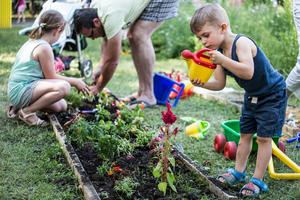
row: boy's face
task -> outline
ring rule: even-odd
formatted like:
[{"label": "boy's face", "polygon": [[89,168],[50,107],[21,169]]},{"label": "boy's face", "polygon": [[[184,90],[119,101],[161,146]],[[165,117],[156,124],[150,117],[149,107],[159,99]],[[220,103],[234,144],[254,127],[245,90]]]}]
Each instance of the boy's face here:
[{"label": "boy's face", "polygon": [[224,39],[224,31],[221,25],[220,26],[216,25],[213,25],[209,23],[207,23],[195,34],[205,47],[211,49],[215,50],[219,48],[221,45]]}]

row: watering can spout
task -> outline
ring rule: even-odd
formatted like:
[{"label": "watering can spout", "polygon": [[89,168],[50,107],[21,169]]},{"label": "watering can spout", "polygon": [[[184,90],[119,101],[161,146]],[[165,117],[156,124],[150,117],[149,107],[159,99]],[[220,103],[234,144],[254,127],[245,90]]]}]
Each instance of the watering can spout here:
[{"label": "watering can spout", "polygon": [[183,52],[182,50],[181,56],[186,59],[192,59],[193,57],[193,53],[189,50],[184,50]]},{"label": "watering can spout", "polygon": [[190,59],[193,59],[194,56],[192,52],[188,50],[184,50],[183,52],[182,50],[181,56],[186,60],[187,64],[188,70],[190,69],[190,65],[189,62],[190,64]]}]

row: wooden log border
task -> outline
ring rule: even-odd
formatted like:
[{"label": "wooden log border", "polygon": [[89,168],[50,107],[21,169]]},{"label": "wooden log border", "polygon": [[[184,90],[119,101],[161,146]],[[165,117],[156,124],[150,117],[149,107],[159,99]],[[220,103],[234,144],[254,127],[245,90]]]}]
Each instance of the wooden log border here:
[{"label": "wooden log border", "polygon": [[188,169],[194,172],[204,179],[208,184],[209,190],[219,198],[219,199],[224,200],[234,200],[239,199],[236,195],[232,194],[228,194],[212,181],[211,182],[211,178],[207,176],[205,172],[206,170],[200,168],[202,167],[198,166],[197,165],[197,164],[186,155],[178,150],[176,149],[174,149],[175,157],[181,161]]},{"label": "wooden log border", "polygon": [[[100,198],[92,183],[89,178],[82,165],[78,157],[71,144],[66,141],[66,137],[63,129],[60,124],[55,115],[51,114],[53,115],[49,115],[50,122],[52,126],[56,136],[56,138],[61,146],[67,160],[70,166],[74,172],[76,177],[78,180],[81,189],[84,195],[85,200],[100,200]],[[176,154],[176,158],[180,160],[188,169],[194,172],[204,179],[208,184],[209,190],[216,195],[219,199],[224,200],[234,200],[239,198],[234,195],[229,194],[224,191],[210,180],[210,179],[199,166],[196,165],[194,161],[189,158],[188,156],[181,152],[176,149],[173,150]]]},{"label": "wooden log border", "polygon": [[48,116],[49,118],[57,139],[59,143],[70,166],[75,174],[75,175],[78,180],[81,189],[84,195],[85,200],[100,200],[99,196],[83,167],[79,159],[72,146],[66,141],[66,137],[63,129],[60,124],[55,115],[52,114]]}]

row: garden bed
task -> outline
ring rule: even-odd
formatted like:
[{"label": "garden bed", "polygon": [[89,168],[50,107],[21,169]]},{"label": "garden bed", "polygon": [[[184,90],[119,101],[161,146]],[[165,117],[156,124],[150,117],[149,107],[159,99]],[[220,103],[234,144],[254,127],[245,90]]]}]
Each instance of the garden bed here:
[{"label": "garden bed", "polygon": [[[220,187],[215,179],[209,177],[205,169],[197,165],[184,154],[176,150],[172,151],[176,161],[176,166],[171,168],[176,178],[176,185],[177,192],[168,189],[165,196],[157,187],[159,180],[153,176],[152,171],[158,160],[149,154],[150,149],[148,145],[143,145],[137,146],[134,150],[129,153],[122,153],[109,162],[102,157],[99,153],[99,147],[95,147],[93,142],[78,143],[74,140],[70,139],[72,146],[65,139],[64,131],[60,124],[63,124],[65,129],[70,127],[70,121],[75,124],[80,122],[73,122],[79,119],[80,115],[70,112],[58,115],[59,121],[53,116],[50,118],[57,136],[64,139],[59,139],[61,144],[68,155],[73,155],[67,157],[78,178],[83,190],[88,189],[84,193],[85,199],[95,199],[99,198],[104,199],[198,199],[205,196],[208,199],[237,199],[236,193]],[[90,120],[94,120],[95,115],[85,115]],[[77,126],[74,130],[83,130],[87,128]],[[114,112],[117,110],[112,109],[110,114],[115,117]],[[77,133],[67,132],[72,135]],[[91,134],[86,137],[92,137]],[[92,197],[97,194],[97,197]]]},{"label": "garden bed", "polygon": [[[169,191],[165,197],[157,188],[158,182],[152,174],[150,166],[153,165],[151,157],[149,155],[149,149],[146,147],[135,150],[131,156],[124,156],[119,158],[114,162],[115,166],[119,166],[122,171],[111,175],[110,176],[106,174],[101,177],[98,173],[97,168],[101,163],[101,159],[98,158],[96,153],[91,146],[87,145],[82,149],[77,149],[77,153],[89,177],[101,199],[157,199],[198,199],[203,196],[205,196],[209,199],[217,199],[216,195],[212,194],[209,190],[206,182],[201,178],[184,166],[184,163],[177,159],[175,170],[176,177],[180,177],[180,183],[176,183],[177,193]],[[131,184],[132,188],[126,186]]]}]

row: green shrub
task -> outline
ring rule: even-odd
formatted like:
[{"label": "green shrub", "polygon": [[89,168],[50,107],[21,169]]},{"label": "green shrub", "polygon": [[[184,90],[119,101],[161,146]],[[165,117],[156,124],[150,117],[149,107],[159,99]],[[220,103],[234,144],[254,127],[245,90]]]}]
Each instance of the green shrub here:
[{"label": "green shrub", "polygon": [[152,39],[156,54],[157,58],[174,58],[179,57],[182,50],[187,49],[193,49],[194,44],[193,41],[193,35],[190,30],[189,22],[192,15],[195,9],[191,1],[181,1],[177,17],[171,20],[166,21],[153,35]]},{"label": "green shrub", "polygon": [[[265,53],[274,67],[279,70],[282,74],[287,75],[291,70],[295,64],[298,51],[297,35],[295,29],[292,15],[291,0],[285,0],[283,6],[273,7],[272,1],[268,0],[259,0],[255,1],[248,1],[241,7],[230,7],[228,1],[220,1],[227,11],[231,22],[232,32],[244,34],[255,40]],[[170,58],[179,57],[180,53],[183,49],[197,50],[203,48],[201,42],[191,33],[189,25],[191,16],[192,16],[195,9],[196,9],[190,1],[181,1],[178,17],[164,23],[154,34],[152,38],[156,53],[157,58]],[[209,3],[213,1],[205,1]]]},{"label": "green shrub", "polygon": [[225,6],[230,18],[232,31],[235,33],[241,33],[253,38],[266,54],[273,66],[286,76],[289,73],[295,64],[298,51],[297,37],[291,11],[291,1],[287,0],[283,7],[274,8],[271,5],[259,4],[255,6],[246,6],[239,8],[230,8]]}]

